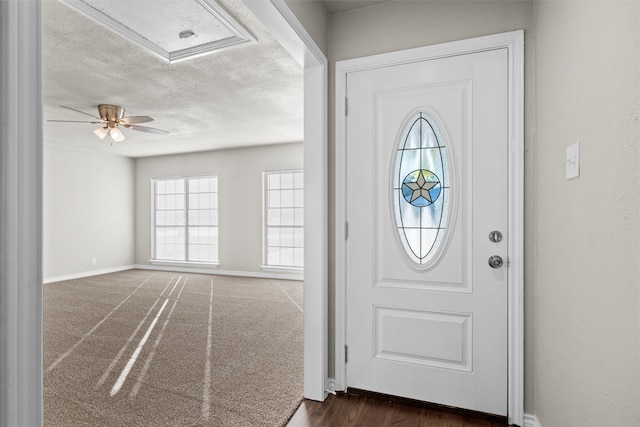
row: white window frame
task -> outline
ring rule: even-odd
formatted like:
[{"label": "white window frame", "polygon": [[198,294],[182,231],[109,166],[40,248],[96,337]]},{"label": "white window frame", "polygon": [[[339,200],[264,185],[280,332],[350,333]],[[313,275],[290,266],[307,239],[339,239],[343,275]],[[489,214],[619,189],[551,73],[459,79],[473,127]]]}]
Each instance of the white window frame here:
[{"label": "white window frame", "polygon": [[[219,265],[219,251],[216,261],[192,261],[188,260],[189,254],[189,223],[188,219],[189,213],[189,199],[188,182],[190,179],[209,178],[214,178],[219,179],[218,174],[206,174],[208,175],[188,176],[181,176],[159,177],[151,179],[151,248],[152,258],[148,261],[154,265],[165,265],[176,266],[217,268]],[[156,234],[156,182],[161,181],[167,181],[170,180],[184,180],[185,196],[184,208],[185,210],[185,221],[184,225],[185,231],[185,260],[177,260],[157,259]],[[214,228],[219,229],[219,218]],[[219,192],[219,186],[215,193],[217,199]],[[216,243],[219,249],[219,233]],[[219,211],[219,206],[215,209]]]},{"label": "white window frame", "polygon": [[[267,261],[268,257],[268,227],[269,229],[267,218],[268,220],[268,176],[274,174],[280,174],[303,173],[303,198],[304,196],[304,169],[283,169],[281,170],[275,170],[263,171],[262,182],[262,194],[263,198],[262,209],[262,217],[263,221],[262,226],[262,264],[261,268],[263,271],[272,272],[294,273],[299,274],[304,272],[304,267],[289,266],[273,265],[269,265]],[[304,225],[298,227],[292,226],[294,228],[300,228],[304,233]],[[304,204],[302,208],[304,209]]]}]

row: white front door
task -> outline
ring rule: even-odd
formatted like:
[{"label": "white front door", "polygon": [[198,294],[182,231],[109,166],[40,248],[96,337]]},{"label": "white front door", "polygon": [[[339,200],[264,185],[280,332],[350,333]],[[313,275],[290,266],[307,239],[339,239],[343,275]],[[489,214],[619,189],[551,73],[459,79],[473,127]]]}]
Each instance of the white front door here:
[{"label": "white front door", "polygon": [[348,225],[346,260],[347,387],[355,388],[500,415],[507,415],[508,305],[507,261],[508,175],[508,50],[505,48],[381,67],[348,73],[346,82],[348,105],[346,124],[346,214]]}]

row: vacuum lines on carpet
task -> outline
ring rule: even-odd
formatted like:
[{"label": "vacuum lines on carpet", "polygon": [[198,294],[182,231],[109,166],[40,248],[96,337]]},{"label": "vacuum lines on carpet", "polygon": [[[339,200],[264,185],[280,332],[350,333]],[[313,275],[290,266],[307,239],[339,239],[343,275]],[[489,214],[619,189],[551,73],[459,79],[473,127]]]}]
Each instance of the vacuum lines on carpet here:
[{"label": "vacuum lines on carpet", "polygon": [[[302,350],[301,283],[250,279],[221,279],[215,276],[144,272],[134,271],[47,285],[45,295],[45,425],[283,425],[302,397]],[[81,330],[92,325],[87,333]]]}]

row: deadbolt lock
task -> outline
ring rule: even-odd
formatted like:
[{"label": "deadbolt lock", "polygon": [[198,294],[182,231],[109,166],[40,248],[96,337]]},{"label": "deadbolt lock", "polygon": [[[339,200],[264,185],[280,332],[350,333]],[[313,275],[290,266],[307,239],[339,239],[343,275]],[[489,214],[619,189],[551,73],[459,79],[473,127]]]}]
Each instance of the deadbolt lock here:
[{"label": "deadbolt lock", "polygon": [[495,242],[500,242],[502,239],[502,233],[499,231],[494,231],[496,230],[489,232],[489,237],[490,241]]}]

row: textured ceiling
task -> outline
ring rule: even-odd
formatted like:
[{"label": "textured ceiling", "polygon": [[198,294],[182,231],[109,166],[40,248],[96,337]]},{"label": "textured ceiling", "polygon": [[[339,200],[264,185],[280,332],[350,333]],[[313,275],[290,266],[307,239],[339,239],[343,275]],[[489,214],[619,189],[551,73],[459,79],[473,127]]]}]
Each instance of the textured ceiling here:
[{"label": "textured ceiling", "polygon": [[[70,146],[136,157],[298,141],[303,139],[303,70],[246,8],[241,0],[218,0],[220,4],[250,32],[258,42],[178,63],[170,64],[55,0],[44,0],[44,119],[79,120],[92,119],[82,114],[58,107],[64,105],[97,115],[97,105],[103,103],[121,105],[126,108],[126,115],[148,115],[156,120],[143,125],[168,130],[170,135],[162,136],[124,129],[126,140],[111,144],[109,137],[101,140],[93,134],[96,124],[44,122],[44,143]],[[131,3],[153,8],[154,1],[140,0]],[[154,25],[152,21],[142,25]]]}]

